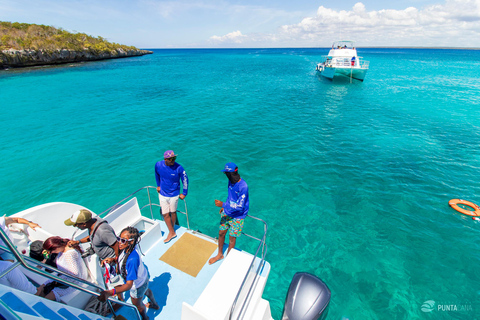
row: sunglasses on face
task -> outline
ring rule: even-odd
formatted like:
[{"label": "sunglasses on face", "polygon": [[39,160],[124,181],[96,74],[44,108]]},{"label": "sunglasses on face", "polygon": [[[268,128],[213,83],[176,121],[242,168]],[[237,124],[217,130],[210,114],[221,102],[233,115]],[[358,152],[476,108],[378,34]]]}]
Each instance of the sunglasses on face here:
[{"label": "sunglasses on face", "polygon": [[176,160],[176,157],[173,157],[169,158],[165,158],[166,161],[172,161]]},{"label": "sunglasses on face", "polygon": [[42,254],[45,259],[48,259],[50,256],[50,252],[46,250],[44,250],[43,249]]},{"label": "sunglasses on face", "polygon": [[122,244],[125,244],[129,242],[130,241],[135,240],[133,239],[126,239],[119,237],[117,237],[117,241]]}]

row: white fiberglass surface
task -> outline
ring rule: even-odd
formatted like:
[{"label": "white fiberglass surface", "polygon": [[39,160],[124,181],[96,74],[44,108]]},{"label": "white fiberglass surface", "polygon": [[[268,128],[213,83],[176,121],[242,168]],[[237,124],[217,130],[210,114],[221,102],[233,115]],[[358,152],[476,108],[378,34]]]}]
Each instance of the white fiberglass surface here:
[{"label": "white fiberglass surface", "polygon": [[[176,231],[177,237],[167,244],[163,244],[163,232],[167,229],[163,221],[161,223],[162,235],[159,235],[159,242],[145,254],[142,258],[150,273],[149,287],[153,292],[160,309],[156,310],[151,309],[147,311],[147,315],[152,319],[180,319],[183,301],[193,305],[209,282],[221,264],[221,261],[209,266],[207,262],[197,276],[193,277],[171,266],[160,260],[160,257],[188,230],[180,226]],[[127,308],[122,308],[119,313],[129,319],[135,319],[130,310],[123,310]],[[149,302],[146,297],[144,303]],[[217,251],[215,251],[212,256],[216,255]]]}]

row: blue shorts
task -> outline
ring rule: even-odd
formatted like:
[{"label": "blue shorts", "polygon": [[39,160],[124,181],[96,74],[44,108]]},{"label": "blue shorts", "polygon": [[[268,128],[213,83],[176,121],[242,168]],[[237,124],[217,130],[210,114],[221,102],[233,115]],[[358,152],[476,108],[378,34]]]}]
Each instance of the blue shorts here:
[{"label": "blue shorts", "polygon": [[144,283],[143,285],[138,288],[134,289],[130,289],[130,297],[133,298],[143,300],[145,293],[148,289],[149,278],[147,278]]}]

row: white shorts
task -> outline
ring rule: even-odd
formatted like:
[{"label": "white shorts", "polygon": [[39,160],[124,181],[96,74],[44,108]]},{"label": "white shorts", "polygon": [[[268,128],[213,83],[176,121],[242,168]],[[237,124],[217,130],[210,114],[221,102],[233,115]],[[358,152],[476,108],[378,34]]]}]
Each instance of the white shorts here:
[{"label": "white shorts", "polygon": [[167,214],[168,213],[176,213],[178,204],[179,196],[171,197],[166,197],[160,194],[159,195],[159,200],[161,208],[162,214],[163,215]]}]

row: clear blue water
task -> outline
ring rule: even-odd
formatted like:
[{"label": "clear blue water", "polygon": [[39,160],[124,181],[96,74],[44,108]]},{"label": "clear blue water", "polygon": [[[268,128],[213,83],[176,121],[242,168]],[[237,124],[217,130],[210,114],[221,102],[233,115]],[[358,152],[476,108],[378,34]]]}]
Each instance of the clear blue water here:
[{"label": "clear blue water", "polygon": [[[358,53],[371,63],[365,83],[319,79],[314,68],[329,49],[231,49],[227,50],[155,50],[155,54],[141,57],[43,68],[0,71],[0,124],[1,128],[0,205],[3,214],[11,214],[35,205],[53,201],[74,202],[100,212],[140,187],[155,184],[153,168],[166,149],[174,149],[179,155],[177,161],[185,167],[190,178],[188,201],[191,226],[213,236],[217,235],[218,212],[213,199],[225,199],[227,182],[220,170],[226,162],[234,161],[250,188],[251,213],[269,222],[267,259],[273,267],[264,295],[271,303],[273,317],[279,320],[288,286],[296,271],[312,272],[325,281],[332,291],[329,319],[480,319],[479,289],[480,275],[476,270],[480,264],[479,223],[456,212],[448,206],[448,199],[461,198],[479,203],[480,135],[480,51],[401,49],[360,49]],[[421,311],[422,303],[432,299],[437,303],[431,314]],[[437,310],[439,305],[456,305],[458,311]],[[245,228],[255,234],[260,229],[248,221]],[[249,246],[243,238],[239,244]]]}]

